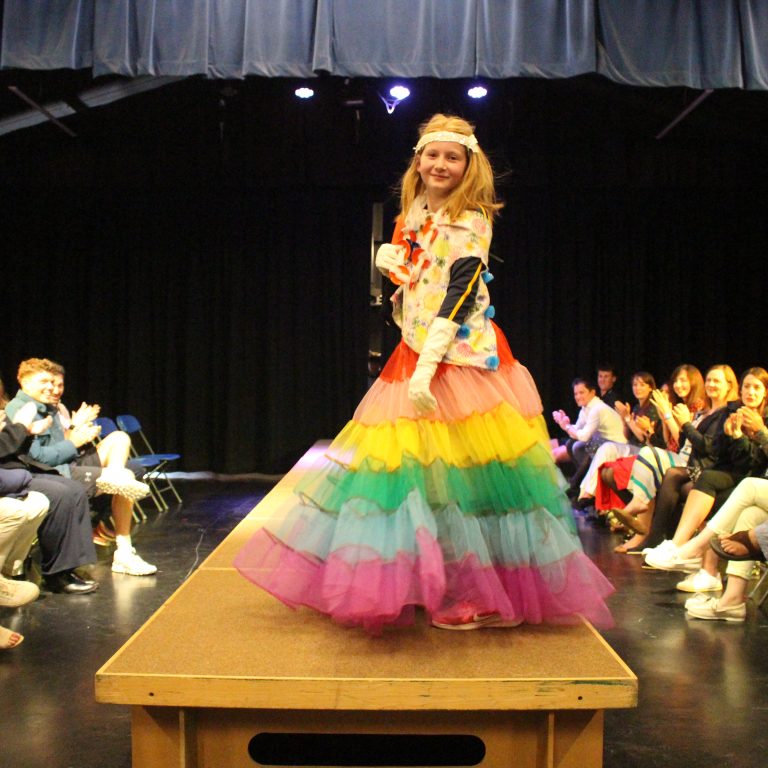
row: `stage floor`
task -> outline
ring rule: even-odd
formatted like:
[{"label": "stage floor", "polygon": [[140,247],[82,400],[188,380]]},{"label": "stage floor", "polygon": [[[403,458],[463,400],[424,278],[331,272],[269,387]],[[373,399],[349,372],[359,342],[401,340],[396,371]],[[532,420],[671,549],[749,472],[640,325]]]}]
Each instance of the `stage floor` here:
[{"label": "stage floor", "polygon": [[[157,576],[144,579],[111,575],[106,560],[93,569],[102,586],[93,596],[73,597],[44,593],[39,601],[18,611],[0,610],[0,623],[25,633],[25,643],[14,651],[0,653],[2,764],[14,767],[128,768],[130,764],[130,713],[127,707],[95,703],[93,692],[93,674],[178,587],[186,577],[251,510],[268,488],[248,483],[185,482],[184,505],[160,517],[154,516],[137,531],[138,551],[161,568]],[[605,711],[605,768],[700,767],[716,764],[745,768],[763,764],[768,746],[760,713],[768,706],[765,649],[768,620],[763,612],[752,609],[746,625],[727,625],[685,620],[682,605],[686,596],[674,590],[676,575],[642,570],[639,558],[614,555],[615,536],[579,521],[585,547],[616,585],[619,593],[610,600],[618,625],[603,636],[640,678],[639,708]]]}]

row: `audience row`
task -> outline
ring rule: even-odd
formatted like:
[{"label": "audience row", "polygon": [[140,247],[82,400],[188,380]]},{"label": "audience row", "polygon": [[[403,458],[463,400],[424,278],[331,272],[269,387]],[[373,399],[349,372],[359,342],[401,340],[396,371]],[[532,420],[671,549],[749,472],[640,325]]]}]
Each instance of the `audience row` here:
[{"label": "audience row", "polygon": [[[574,400],[581,409],[574,425],[562,410],[553,412],[553,419],[567,435],[565,444],[552,447],[555,460],[574,462],[567,493],[577,508],[590,509],[626,533],[627,539],[615,548],[616,553],[642,555],[650,568],[686,573],[676,588],[694,594],[685,604],[686,612],[695,618],[743,622],[746,616],[746,589],[756,561],[764,559],[761,545],[768,543],[768,432],[764,420],[768,387],[768,372],[759,366],[745,370],[738,381],[730,365],[715,364],[703,376],[694,365],[678,365],[665,388],[657,388],[650,373],[639,371],[632,376],[633,407],[616,398],[611,409],[587,379],[573,381]],[[615,372],[609,366],[601,367],[598,378],[615,386]],[[725,589],[720,597],[710,595],[723,590],[719,559],[727,560]]]},{"label": "audience row", "polygon": [[[133,546],[131,535],[134,502],[150,494],[149,486],[141,480],[145,469],[130,460],[130,436],[118,430],[99,440],[98,406],[83,403],[72,413],[62,404],[65,368],[47,359],[33,358],[23,361],[18,368],[19,391],[9,400],[4,394],[0,416],[0,606],[19,607],[38,598],[39,586],[27,578],[25,562],[35,538],[39,544],[42,579],[47,590],[70,595],[93,593],[99,586],[83,568],[97,561],[94,543],[110,532],[102,521],[98,530],[93,530],[91,500],[102,495],[111,497],[109,515],[114,527],[115,548],[111,565],[113,572],[142,577],[156,573],[157,567],[143,560]],[[22,635],[0,627],[0,648],[12,648],[22,642]]]}]

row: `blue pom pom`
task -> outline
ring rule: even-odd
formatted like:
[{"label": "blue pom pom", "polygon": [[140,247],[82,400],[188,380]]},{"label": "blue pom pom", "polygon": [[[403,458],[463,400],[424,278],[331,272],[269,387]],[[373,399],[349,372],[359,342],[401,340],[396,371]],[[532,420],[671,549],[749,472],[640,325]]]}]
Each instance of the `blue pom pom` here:
[{"label": "blue pom pom", "polygon": [[482,273],[481,277],[482,279],[486,284],[492,281],[494,278],[493,274],[489,271],[486,271]]},{"label": "blue pom pom", "polygon": [[457,337],[461,339],[465,339],[469,337],[470,333],[470,329],[468,325],[462,324],[459,328],[457,332]]},{"label": "blue pom pom", "polygon": [[487,309],[485,310],[484,314],[486,318],[491,319],[495,316],[495,308],[493,305],[489,305]]},{"label": "blue pom pom", "polygon": [[487,358],[485,362],[488,369],[493,370],[498,369],[500,362],[499,358],[495,354]]}]

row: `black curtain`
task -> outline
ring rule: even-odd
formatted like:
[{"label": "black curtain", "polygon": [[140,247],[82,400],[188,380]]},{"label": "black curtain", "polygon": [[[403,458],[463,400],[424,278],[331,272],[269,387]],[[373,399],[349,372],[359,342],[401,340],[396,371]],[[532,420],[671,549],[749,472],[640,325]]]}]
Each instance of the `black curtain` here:
[{"label": "black curtain", "polygon": [[[101,402],[106,416],[131,411],[144,422],[158,449],[179,450],[186,470],[209,469],[228,473],[285,471],[315,439],[332,437],[349,417],[367,385],[369,318],[368,277],[372,202],[392,199],[391,187],[406,162],[419,120],[439,109],[466,113],[444,82],[421,85],[424,98],[391,118],[376,103],[352,110],[340,100],[301,106],[277,97],[284,81],[246,82],[238,98],[204,82],[189,81],[83,116],[74,140],[46,125],[3,139],[4,337],[0,352],[0,370],[12,390],[15,368],[24,356],[47,356],[68,368],[66,403]],[[494,233],[491,296],[514,353],[533,371],[547,411],[572,405],[569,383],[574,376],[593,373],[598,360],[611,359],[623,373],[625,391],[632,370],[649,369],[661,382],[677,364],[768,365],[763,339],[766,322],[766,178],[759,121],[750,123],[750,109],[715,93],[710,113],[695,114],[662,143],[652,137],[677,107],[675,93],[623,88],[589,78],[582,81],[510,81],[504,95],[469,114],[504,177],[500,186],[507,203]]]},{"label": "black curtain", "polygon": [[72,406],[83,400],[101,403],[106,416],[131,411],[143,421],[156,449],[181,451],[185,468],[237,472],[285,470],[315,439],[336,433],[364,391],[367,377],[367,272],[354,264],[354,255],[370,250],[370,202],[366,191],[330,188],[322,190],[214,190],[207,196],[186,196],[183,190],[136,196],[124,192],[16,194],[7,216],[13,230],[13,263],[6,281],[7,338],[3,346],[3,369],[8,385],[20,358],[43,355],[62,362],[68,370],[66,402]]}]

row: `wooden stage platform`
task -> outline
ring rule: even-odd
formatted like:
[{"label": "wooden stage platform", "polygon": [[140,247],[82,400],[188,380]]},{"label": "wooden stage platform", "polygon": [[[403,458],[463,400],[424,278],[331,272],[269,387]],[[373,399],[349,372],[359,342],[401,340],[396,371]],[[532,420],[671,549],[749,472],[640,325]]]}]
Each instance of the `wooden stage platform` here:
[{"label": "wooden stage platform", "polygon": [[[528,626],[471,632],[443,632],[423,624],[371,638],[359,630],[346,630],[310,610],[292,611],[241,577],[231,564],[235,554],[292,488],[302,473],[322,456],[323,443],[316,444],[150,619],[96,674],[96,700],[132,706],[132,760],[135,768],[251,768],[256,765],[479,765],[485,768],[596,768],[602,765],[603,709],[637,706],[637,678],[589,623],[573,627]],[[344,762],[361,744],[368,761]],[[299,762],[297,756],[307,744],[318,753]],[[424,753],[439,761],[410,762],[408,756]],[[446,750],[456,758],[438,757]]]}]

